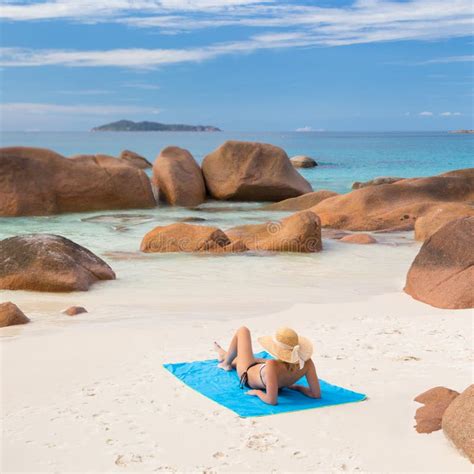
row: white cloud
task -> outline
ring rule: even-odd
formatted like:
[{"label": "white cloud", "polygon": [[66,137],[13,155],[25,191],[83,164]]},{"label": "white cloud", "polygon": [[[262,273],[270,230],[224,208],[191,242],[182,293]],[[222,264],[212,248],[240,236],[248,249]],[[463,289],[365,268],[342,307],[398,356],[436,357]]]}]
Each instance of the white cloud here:
[{"label": "white cloud", "polygon": [[111,94],[114,92],[113,91],[102,89],[86,89],[82,90],[78,89],[79,90],[62,90],[56,91],[60,94],[67,95],[82,95],[86,96],[93,95],[104,95]]},{"label": "white cloud", "polygon": [[78,51],[58,50],[44,50],[13,48],[0,48],[0,65],[5,67],[12,66],[18,67],[27,66],[43,66],[60,65],[76,67],[115,66],[115,67],[146,68],[155,67],[160,65],[201,61],[218,55],[217,50],[211,48],[193,49],[127,49]]},{"label": "white cloud", "polygon": [[419,113],[419,116],[432,116],[434,115],[433,112],[429,111],[423,111]]},{"label": "white cloud", "polygon": [[[162,32],[174,33],[199,29],[231,26],[260,28],[264,30],[257,41],[252,37],[246,40],[230,41],[230,46],[223,49],[221,45],[206,45],[201,48],[188,48],[172,50],[129,50],[132,56],[140,51],[147,55],[150,66],[165,63],[203,60],[235,51],[248,51],[268,47],[332,46],[389,41],[418,40],[433,40],[472,35],[473,21],[471,0],[412,0],[403,2],[383,0],[356,0],[351,5],[322,7],[286,1],[214,0],[52,0],[32,3],[5,1],[0,10],[0,17],[12,21],[21,21],[55,19],[66,19],[91,23],[98,22],[122,22],[134,27],[155,28]],[[84,62],[94,66],[100,52],[80,51],[75,61],[72,56],[73,52],[68,52],[66,60],[75,63]],[[38,57],[46,64],[56,63],[60,52],[56,50],[49,55],[43,51],[38,52]],[[122,66],[137,67],[135,62],[147,63],[146,59],[121,58]],[[117,55],[123,56],[125,50],[112,50],[111,65],[117,65]],[[100,65],[110,65],[104,57],[100,57]],[[439,58],[430,62],[442,62],[448,59]],[[20,54],[16,65],[22,65]],[[268,30],[286,29],[277,33]],[[458,56],[456,60],[461,61],[466,56]]]},{"label": "white cloud", "polygon": [[438,115],[445,117],[458,116],[463,115],[459,112],[454,112],[446,111],[448,112],[443,112]]},{"label": "white cloud", "polygon": [[160,0],[60,0],[38,1],[34,3],[15,0],[4,0],[1,6],[0,17],[8,20],[19,21],[25,21],[51,19],[69,19],[90,21],[91,20],[99,22],[121,16],[135,13],[139,14],[164,13],[172,11],[189,12],[202,10],[207,11],[219,10],[254,4],[264,4],[266,0]]},{"label": "white cloud", "polygon": [[474,55],[465,55],[461,56],[453,56],[437,58],[432,59],[419,63],[420,64],[444,64],[448,63],[467,62],[473,62],[474,60]]},{"label": "white cloud", "polygon": [[111,105],[64,105],[45,103],[33,103],[17,102],[15,103],[6,103],[0,104],[0,115],[4,114],[19,113],[26,116],[31,115],[65,115],[72,116],[76,115],[83,116],[117,116],[149,114],[158,114],[160,109],[151,107]]},{"label": "white cloud", "polygon": [[159,90],[160,86],[156,84],[147,83],[135,82],[129,82],[124,84],[123,83],[123,87],[144,90]]},{"label": "white cloud", "polygon": [[6,67],[47,66],[59,65],[74,67],[99,67],[152,68],[165,65],[192,62],[198,62],[229,54],[250,52],[261,49],[271,49],[304,46],[308,45],[308,39],[304,34],[296,33],[270,33],[252,37],[248,40],[237,42],[220,43],[199,48],[181,49],[126,49],[71,51],[67,50],[43,50],[20,48],[0,48],[0,66]]},{"label": "white cloud", "polygon": [[[199,62],[230,54],[245,53],[266,49],[275,49],[317,46],[336,46],[359,43],[407,39],[431,39],[450,35],[448,31],[440,31],[439,25],[419,25],[421,32],[408,23],[385,26],[381,29],[366,29],[359,24],[349,29],[337,24],[328,24],[315,29],[304,29],[300,31],[268,31],[252,36],[245,40],[216,43],[199,47],[172,49],[151,49],[139,48],[131,49],[87,50],[33,49],[8,47],[0,49],[0,66],[6,67],[47,66],[57,65],[75,67],[97,67],[154,68],[165,65],[192,62]],[[366,5],[367,2],[359,2],[355,5]],[[377,15],[370,21],[376,24]],[[458,35],[463,29],[456,29]],[[379,5],[386,2],[375,2]],[[381,19],[387,19],[382,14]]]}]

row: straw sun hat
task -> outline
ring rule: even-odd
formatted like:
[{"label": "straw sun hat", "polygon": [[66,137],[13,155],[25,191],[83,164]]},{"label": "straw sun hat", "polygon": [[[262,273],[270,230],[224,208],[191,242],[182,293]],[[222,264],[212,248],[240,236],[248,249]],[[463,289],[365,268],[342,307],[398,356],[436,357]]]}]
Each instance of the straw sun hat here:
[{"label": "straw sun hat", "polygon": [[274,336],[266,336],[258,338],[259,343],[273,356],[282,361],[289,363],[299,364],[300,369],[303,368],[305,362],[311,358],[313,351],[312,343],[307,339],[297,334],[293,329],[287,327],[283,327],[278,329]]}]

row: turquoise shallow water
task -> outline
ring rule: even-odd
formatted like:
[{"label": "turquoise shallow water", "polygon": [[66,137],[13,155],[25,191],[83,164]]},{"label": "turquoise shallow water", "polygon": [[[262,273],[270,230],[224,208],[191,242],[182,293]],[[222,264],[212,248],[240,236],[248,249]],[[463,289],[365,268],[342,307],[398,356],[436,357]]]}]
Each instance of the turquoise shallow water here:
[{"label": "turquoise shallow water", "polygon": [[[0,291],[0,300],[13,300],[37,321],[49,321],[53,324],[70,324],[71,319],[57,319],[61,309],[74,304],[86,306],[94,317],[84,319],[84,323],[103,319],[140,318],[239,318],[276,311],[298,303],[330,303],[336,301],[356,301],[390,292],[401,292],[406,273],[419,247],[411,233],[376,235],[379,245],[369,246],[353,246],[324,238],[322,252],[314,254],[253,254],[217,256],[204,255],[162,254],[143,255],[138,252],[143,235],[158,225],[165,225],[190,216],[205,218],[205,225],[214,225],[224,230],[236,225],[263,222],[280,218],[287,214],[258,210],[259,203],[218,203],[210,201],[197,210],[161,206],[154,209],[121,211],[107,211],[39,217],[0,218],[0,239],[24,233],[53,233],[65,236],[88,248],[109,262],[119,277],[116,281],[97,284],[84,294],[39,294],[17,291]],[[151,160],[167,145],[178,145],[189,149],[199,161],[227,139],[253,140],[272,143],[283,147],[289,155],[306,154],[314,157],[320,164],[317,168],[301,171],[316,189],[325,188],[347,193],[353,181],[388,175],[405,177],[431,175],[456,168],[473,166],[473,137],[443,133],[389,134],[317,133],[4,133],[1,137],[2,145],[23,145],[48,147],[68,156],[79,153],[105,153],[115,155],[126,148],[139,152]]]},{"label": "turquoise shallow water", "polygon": [[284,148],[288,155],[306,154],[315,158],[321,166],[310,170],[302,170],[302,174],[310,181],[314,189],[326,188],[339,192],[348,192],[353,181],[367,180],[379,176],[395,176],[408,177],[432,175],[453,169],[474,166],[474,136],[470,135],[451,134],[443,132],[340,133],[318,132],[300,133],[296,132],[248,133],[237,132],[207,133],[151,132],[94,133],[88,132],[3,132],[0,136],[1,146],[19,145],[47,147],[67,156],[83,153],[102,153],[116,155],[123,149],[131,149],[145,156],[152,161],[164,146],[175,145],[189,149],[198,161],[226,140],[231,139],[267,142]]}]

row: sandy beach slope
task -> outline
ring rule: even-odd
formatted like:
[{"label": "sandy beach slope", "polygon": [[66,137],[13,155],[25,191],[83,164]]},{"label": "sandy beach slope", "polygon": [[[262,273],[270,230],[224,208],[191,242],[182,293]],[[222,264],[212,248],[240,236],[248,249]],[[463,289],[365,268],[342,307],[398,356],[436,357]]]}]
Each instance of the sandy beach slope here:
[{"label": "sandy beach slope", "polygon": [[[418,434],[413,429],[416,403],[412,401],[417,394],[436,385],[444,385],[457,390],[463,390],[471,381],[472,311],[440,311],[415,301],[401,293],[389,293],[352,303],[297,304],[285,310],[237,321],[159,319],[134,319],[106,322],[99,318],[93,323],[93,313],[70,320],[66,315],[53,326],[9,327],[2,332],[2,472],[172,472],[185,471],[208,472],[269,471],[316,472],[339,471],[364,472],[471,472],[471,464],[456,452],[440,431],[427,436]],[[215,338],[226,344],[235,326],[243,322],[258,335],[289,321],[299,331],[314,340],[316,351],[316,363],[321,378],[368,394],[368,401],[348,405],[254,419],[243,419],[185,387],[161,367],[161,363],[212,357],[211,342]]]}]

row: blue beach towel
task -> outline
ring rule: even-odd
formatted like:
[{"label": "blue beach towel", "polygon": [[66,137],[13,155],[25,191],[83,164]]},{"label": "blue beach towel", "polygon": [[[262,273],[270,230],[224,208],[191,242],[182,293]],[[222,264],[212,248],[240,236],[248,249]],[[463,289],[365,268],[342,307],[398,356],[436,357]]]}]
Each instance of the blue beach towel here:
[{"label": "blue beach towel", "polygon": [[[266,404],[256,397],[245,395],[249,388],[240,389],[238,378],[235,371],[227,372],[217,367],[217,360],[210,360],[169,364],[162,365],[185,384],[205,396],[231,410],[241,417],[255,417],[296,411],[355,402],[364,400],[366,395],[345,389],[320,380],[321,394],[321,399],[311,399],[298,392],[283,388],[278,395],[278,405],[274,406]],[[270,354],[262,352],[255,357],[270,359]],[[308,385],[305,377],[297,383],[303,385]]]}]

